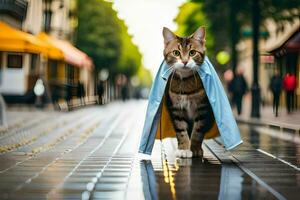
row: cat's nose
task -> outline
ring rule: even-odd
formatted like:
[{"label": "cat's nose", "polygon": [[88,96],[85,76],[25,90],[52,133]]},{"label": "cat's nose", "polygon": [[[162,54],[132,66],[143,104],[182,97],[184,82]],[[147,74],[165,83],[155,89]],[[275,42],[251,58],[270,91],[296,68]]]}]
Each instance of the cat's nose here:
[{"label": "cat's nose", "polygon": [[187,61],[183,61],[183,63],[185,66],[188,62]]}]

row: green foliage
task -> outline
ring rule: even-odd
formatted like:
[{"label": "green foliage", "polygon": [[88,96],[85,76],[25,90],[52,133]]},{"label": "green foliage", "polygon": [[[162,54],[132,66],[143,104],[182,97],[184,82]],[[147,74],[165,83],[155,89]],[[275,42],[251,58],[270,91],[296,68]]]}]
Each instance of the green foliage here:
[{"label": "green foliage", "polygon": [[111,76],[114,76],[119,73],[125,74],[129,77],[137,73],[141,65],[142,56],[137,47],[132,41],[132,37],[128,34],[128,30],[123,20],[119,19],[116,12],[112,8],[112,3],[101,0],[78,0],[78,19],[77,42],[77,46],[89,55],[93,60],[97,71],[103,68],[105,68],[109,70]]},{"label": "green foliage", "polygon": [[[252,0],[243,0],[245,1],[237,0],[220,1],[218,0],[194,0],[190,1],[202,6],[202,10],[205,14],[209,20],[211,24],[211,29],[215,39],[215,44],[220,46],[221,49],[228,46],[228,39],[232,34],[236,34],[237,40],[240,40],[242,35],[241,32],[244,27],[250,27],[252,23],[252,9],[251,11]],[[259,2],[261,10],[256,14],[260,15],[261,21],[260,25],[261,30],[266,30],[265,23],[270,19],[275,21],[277,26],[277,31],[283,31],[284,27],[287,23],[292,23],[299,18],[300,14],[300,5],[299,0],[260,0]],[[231,24],[234,19],[234,25],[236,26],[235,30],[232,30]],[[231,12],[235,16],[231,19],[230,17]]]},{"label": "green foliage", "polygon": [[110,68],[115,67],[118,62],[119,57],[121,52],[121,48],[120,44],[122,41],[120,36],[121,28],[119,25],[117,15],[115,11],[111,7],[111,3],[106,2],[99,0],[78,0],[78,18],[77,41],[77,46],[89,55],[93,60],[97,71],[98,69],[105,68]]},{"label": "green foliage", "polygon": [[277,31],[282,31],[287,23],[293,23],[294,20],[298,20],[300,15],[300,5],[299,0],[260,0],[259,2],[261,10],[257,10],[257,13],[252,13],[251,7],[253,2],[252,0],[230,0],[226,1],[212,0],[190,0],[180,8],[180,12],[176,19],[179,26],[178,33],[188,33],[189,26],[192,30],[199,24],[206,24],[209,28],[209,34],[213,41],[212,46],[207,45],[208,49],[213,52],[209,54],[214,58],[217,52],[231,48],[231,58],[232,56],[231,64],[234,70],[237,62],[237,57],[236,45],[242,37],[243,30],[252,26],[252,15],[256,14],[260,16],[260,30],[264,30],[264,36],[267,36],[265,25],[265,22],[270,19],[275,21],[277,26]]},{"label": "green foliage", "polygon": [[143,67],[139,68],[137,75],[140,81],[140,86],[145,87],[151,87],[152,83],[152,76],[150,70],[147,69]]},{"label": "green foliage", "polygon": [[179,36],[188,36],[190,35],[201,26],[204,26],[206,29],[206,45],[208,52],[208,54],[211,54],[211,50],[213,49],[214,44],[214,40],[213,36],[211,32],[211,26],[209,21],[206,16],[202,10],[202,5],[198,3],[188,2],[187,2],[180,7],[179,13],[175,19],[175,21],[178,25],[178,28],[176,32]]},{"label": "green foliage", "polygon": [[127,28],[124,22],[125,21],[119,21],[121,28],[122,44],[121,42],[122,50],[119,59],[118,65],[118,69],[119,73],[122,73],[130,77],[137,73],[138,70],[141,66],[141,61],[142,57],[136,45],[132,43],[132,39],[128,32]]}]

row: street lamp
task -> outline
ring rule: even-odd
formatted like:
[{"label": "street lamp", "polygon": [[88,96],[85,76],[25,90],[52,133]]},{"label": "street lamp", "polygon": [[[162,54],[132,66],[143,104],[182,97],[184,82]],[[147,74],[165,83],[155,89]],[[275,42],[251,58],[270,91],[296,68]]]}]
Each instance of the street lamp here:
[{"label": "street lamp", "polygon": [[42,79],[39,78],[36,82],[35,86],[34,87],[34,93],[36,96],[36,106],[39,107],[43,107],[43,99],[42,99],[45,92],[45,89]]},{"label": "street lamp", "polygon": [[258,81],[258,74],[259,62],[258,58],[259,52],[259,45],[258,47],[259,41],[259,33],[260,17],[260,13],[259,0],[253,0],[252,3],[252,20],[253,40],[253,82],[251,90],[252,92],[252,102],[251,117],[254,117],[259,118],[260,116],[260,87]]},{"label": "street lamp", "polygon": [[109,75],[109,71],[106,69],[102,69],[98,75],[98,78],[102,81],[106,81],[108,79]]}]

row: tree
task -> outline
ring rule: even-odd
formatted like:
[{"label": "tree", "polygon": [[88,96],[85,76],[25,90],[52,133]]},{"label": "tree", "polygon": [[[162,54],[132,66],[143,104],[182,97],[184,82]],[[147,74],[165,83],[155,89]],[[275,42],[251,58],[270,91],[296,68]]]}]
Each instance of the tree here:
[{"label": "tree", "polygon": [[[231,63],[233,71],[235,71],[238,56],[236,49],[236,45],[241,38],[243,27],[248,26],[252,27],[251,32],[253,40],[253,74],[252,97],[252,109],[251,116],[256,117],[260,117],[259,109],[260,99],[258,79],[259,59],[259,45],[260,29],[265,27],[265,23],[268,20],[273,20],[277,26],[277,31],[282,31],[287,23],[293,23],[294,21],[299,19],[300,11],[300,7],[299,0],[248,0],[244,1],[234,0],[227,1],[209,0],[191,0],[194,2],[202,6],[200,12],[204,12],[211,24],[211,30],[214,35],[215,44],[219,44],[224,45],[223,48],[230,45],[232,57]],[[225,37],[225,42],[218,40],[221,34],[230,36],[230,43]],[[224,34],[224,29],[226,33]]]},{"label": "tree", "polygon": [[96,67],[96,71],[99,71],[104,68],[108,69],[111,77],[113,77],[119,73],[125,74],[126,76],[130,77],[137,73],[141,63],[142,56],[137,47],[132,41],[132,37],[128,33],[128,29],[123,20],[119,19],[116,12],[112,8],[112,3],[101,0],[78,0],[78,13],[77,46],[91,56]]},{"label": "tree", "polygon": [[206,29],[206,43],[207,51],[209,55],[213,53],[214,44],[214,40],[213,36],[211,32],[211,25],[205,14],[202,10],[202,4],[192,2],[188,2],[184,4],[179,8],[179,12],[174,21],[178,24],[178,28],[176,32],[179,36],[188,36],[190,35],[201,26],[204,26]]},{"label": "tree", "polygon": [[[116,82],[118,80],[117,75],[122,74],[122,77],[126,76],[128,80],[142,70],[142,56],[137,46],[132,41],[132,37],[128,34],[128,29],[124,21],[118,18],[116,11],[112,9],[112,3],[102,0],[77,0],[78,4],[78,18],[77,41],[77,46],[89,55],[93,59],[95,66],[95,80],[98,84],[98,73],[99,75],[102,69],[107,69],[109,73],[107,81],[111,86],[116,87],[115,92],[120,91]],[[125,85],[125,82],[120,83]],[[119,96],[115,93],[113,94]],[[151,76],[149,76],[150,80]]]},{"label": "tree", "polygon": [[139,68],[137,75],[140,81],[140,86],[143,87],[151,87],[152,82],[152,78],[150,70],[149,70],[144,67],[140,67],[142,68]]},{"label": "tree", "polygon": [[[240,36],[240,30],[239,32],[240,24],[237,19],[239,18],[235,8],[241,4],[241,2],[237,0],[231,0],[228,4],[228,1],[213,1],[194,0],[186,3],[180,7],[180,11],[178,15],[175,20],[179,27],[177,32],[189,33],[198,26],[204,24],[208,28],[207,41],[207,46],[208,54],[214,62],[216,55],[219,51],[227,50],[229,46],[231,50],[231,65],[234,70],[236,68],[237,58],[237,53],[235,47],[239,40]],[[234,7],[230,7],[235,3],[239,4]]]},{"label": "tree", "polygon": [[241,37],[241,26],[244,21],[243,21],[245,13],[238,11],[246,9],[247,3],[245,5],[245,1],[236,0],[222,1],[212,0],[208,1],[200,0],[192,0],[192,2],[201,5],[201,12],[205,13],[210,24],[210,28],[214,42],[213,55],[215,56],[219,51],[224,50],[230,48],[231,52],[231,66],[234,72],[236,68],[237,62],[237,53],[236,46],[239,41]]},{"label": "tree", "polygon": [[142,66],[141,60],[142,56],[138,48],[132,41],[132,37],[128,34],[128,30],[126,25],[125,25],[124,21],[120,20],[119,22],[121,27],[121,47],[122,51],[121,52],[118,63],[118,68],[117,68],[119,73],[122,73],[129,77],[130,77],[137,73],[139,68]]},{"label": "tree", "polygon": [[97,71],[103,68],[109,68],[110,70],[117,65],[119,56],[121,52],[121,48],[120,43],[122,43],[122,39],[120,36],[121,28],[118,22],[117,14],[112,8],[111,3],[106,2],[97,0],[78,0],[78,18],[77,41],[77,46],[89,55],[93,60]]}]

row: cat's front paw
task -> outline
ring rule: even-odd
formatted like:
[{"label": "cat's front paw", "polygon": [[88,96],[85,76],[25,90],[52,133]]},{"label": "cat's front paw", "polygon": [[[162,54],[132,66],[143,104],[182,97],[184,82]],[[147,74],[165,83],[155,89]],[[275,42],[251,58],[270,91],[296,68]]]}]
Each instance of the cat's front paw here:
[{"label": "cat's front paw", "polygon": [[188,149],[185,150],[179,149],[176,151],[176,157],[183,158],[191,158],[193,155],[192,151],[191,151]]}]

